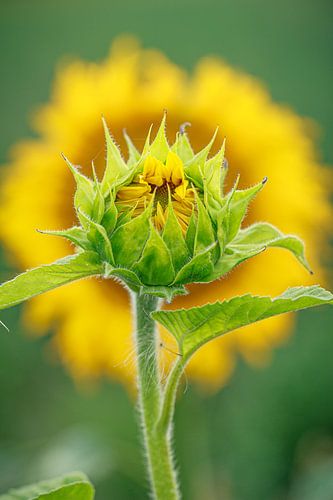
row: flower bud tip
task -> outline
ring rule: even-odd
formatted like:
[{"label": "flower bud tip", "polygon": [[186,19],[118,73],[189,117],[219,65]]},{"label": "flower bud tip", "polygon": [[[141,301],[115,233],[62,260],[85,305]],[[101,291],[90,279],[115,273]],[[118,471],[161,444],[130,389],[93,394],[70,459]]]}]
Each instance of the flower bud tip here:
[{"label": "flower bud tip", "polygon": [[186,128],[191,126],[191,123],[189,122],[184,122],[184,123],[180,125],[179,130],[180,134],[182,135],[186,132]]}]

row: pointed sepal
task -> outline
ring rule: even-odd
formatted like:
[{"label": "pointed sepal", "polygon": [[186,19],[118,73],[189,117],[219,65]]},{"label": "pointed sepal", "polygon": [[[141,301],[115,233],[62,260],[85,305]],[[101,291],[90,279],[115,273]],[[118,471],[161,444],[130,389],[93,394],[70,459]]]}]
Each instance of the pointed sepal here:
[{"label": "pointed sepal", "polygon": [[294,235],[285,235],[278,229],[272,225],[267,223],[256,223],[245,229],[239,231],[237,235],[232,242],[230,246],[232,248],[241,248],[253,246],[276,247],[285,249],[290,251],[305,268],[312,274],[312,271],[305,255],[305,250],[303,241],[298,237]]},{"label": "pointed sepal", "polygon": [[184,236],[180,225],[175,214],[171,201],[169,199],[167,219],[162,235],[163,240],[170,252],[172,260],[173,265],[176,272],[190,259],[190,254],[187,246],[185,242]]},{"label": "pointed sepal", "polygon": [[196,186],[203,188],[203,180],[204,166],[210,151],[216,138],[218,132],[218,128],[217,128],[211,140],[205,148],[204,148],[185,164],[185,169],[186,177],[192,181],[193,181]]},{"label": "pointed sepal", "polygon": [[133,265],[133,269],[139,276],[141,280],[147,285],[153,285],[157,284],[164,285],[168,285],[172,283],[175,276],[175,272],[173,267],[171,255],[165,243],[153,224],[150,221],[150,233],[139,261]]},{"label": "pointed sepal", "polygon": [[187,135],[184,129],[179,132],[178,132],[176,136],[176,140],[171,149],[180,157],[184,164],[185,164],[191,161],[194,157],[194,153],[191,145]]},{"label": "pointed sepal", "polygon": [[77,213],[79,220],[84,228],[85,221],[81,220],[79,212],[80,210],[90,216],[92,215],[92,213],[95,197],[95,193],[94,184],[92,180],[88,178],[84,175],[67,159],[65,155],[62,155],[65,161],[69,168],[72,173],[76,183],[76,191],[74,197],[74,206]]},{"label": "pointed sepal", "polygon": [[159,159],[160,161],[165,162],[170,149],[167,139],[166,134],[166,113],[164,113],[162,120],[155,138],[149,149],[150,154],[155,157]]},{"label": "pointed sepal", "polygon": [[122,157],[119,149],[113,139],[111,135],[104,117],[102,117],[103,126],[105,135],[106,145],[106,166],[103,179],[101,183],[101,189],[104,194],[108,192],[109,186],[111,186],[117,181],[128,175],[129,170],[125,162]]},{"label": "pointed sepal", "polygon": [[139,152],[135,146],[132,140],[128,134],[127,133],[125,129],[123,131],[124,138],[126,142],[128,150],[128,156],[127,165],[128,167],[132,167],[133,165],[137,164],[141,157],[140,153]]},{"label": "pointed sepal", "polygon": [[61,230],[38,230],[38,232],[42,234],[61,237],[66,239],[75,245],[85,250],[93,250],[93,245],[88,239],[86,230],[79,226],[75,226],[69,229]]}]

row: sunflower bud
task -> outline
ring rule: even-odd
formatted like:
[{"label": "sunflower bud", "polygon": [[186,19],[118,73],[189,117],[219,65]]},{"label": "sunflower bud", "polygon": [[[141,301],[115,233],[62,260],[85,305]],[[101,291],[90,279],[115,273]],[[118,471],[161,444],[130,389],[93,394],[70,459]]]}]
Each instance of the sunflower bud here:
[{"label": "sunflower bud", "polygon": [[259,239],[255,231],[240,237],[242,221],[251,200],[263,187],[265,180],[246,190],[237,190],[238,178],[233,189],[225,194],[223,188],[227,168],[224,156],[224,142],[216,155],[208,158],[216,135],[206,147],[195,154],[183,127],[177,135],[174,144],[170,146],[166,137],[164,116],[155,139],[151,141],[149,132],[143,150],[140,154],[126,133],[125,137],[128,147],[128,162],[124,160],[103,119],[106,141],[106,167],[102,180],[98,179],[93,166],[93,179],[86,177],[65,158],[74,176],[77,186],[74,203],[80,225],[64,231],[56,231],[52,233],[67,238],[79,248],[97,253],[105,269],[105,277],[119,277],[130,289],[171,299],[173,295],[186,292],[184,285],[195,282],[209,282],[221,277],[241,262],[265,249],[264,238]]}]

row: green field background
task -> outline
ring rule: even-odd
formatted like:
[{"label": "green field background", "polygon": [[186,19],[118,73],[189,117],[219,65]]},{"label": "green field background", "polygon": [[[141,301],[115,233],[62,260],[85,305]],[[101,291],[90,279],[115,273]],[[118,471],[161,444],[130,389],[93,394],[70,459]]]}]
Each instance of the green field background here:
[{"label": "green field background", "polygon": [[[176,1],[0,0],[0,32],[1,62],[0,95],[0,163],[5,163],[11,145],[21,138],[33,136],[28,124],[28,117],[37,105],[47,101],[58,61],[65,56],[79,56],[88,60],[101,60],[106,56],[112,39],[121,33],[132,33],[140,38],[144,46],[162,49],[172,60],[191,71],[200,56],[214,54],[258,77],[265,83],[276,101],[289,105],[301,115],[314,119],[318,125],[319,152],[324,163],[333,164],[333,29],[333,2],[328,0],[236,0]],[[185,500],[333,500],[333,311],[323,307],[318,311],[301,313],[298,318],[296,331],[288,343],[275,350],[269,365],[259,369],[251,368],[239,360],[234,374],[226,387],[217,394],[207,395],[190,386],[179,401],[175,429],[177,453]],[[0,330],[0,493],[10,487],[70,470],[83,469],[97,486],[96,500],[139,500],[147,498],[146,481],[142,467],[134,411],[130,400],[121,387],[103,380],[98,387],[77,388],[63,368],[53,361],[47,351],[48,337],[33,341],[26,336],[20,324],[20,308],[4,312],[1,317],[11,328],[10,335]],[[0,249],[0,281],[14,271]]]}]

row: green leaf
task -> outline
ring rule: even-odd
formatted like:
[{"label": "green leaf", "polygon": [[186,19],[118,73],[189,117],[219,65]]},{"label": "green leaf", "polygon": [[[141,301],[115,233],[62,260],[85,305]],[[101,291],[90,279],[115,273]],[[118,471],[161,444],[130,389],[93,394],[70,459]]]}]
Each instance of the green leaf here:
[{"label": "green leaf", "polygon": [[196,221],[194,211],[192,211],[192,212],[187,230],[185,237],[185,241],[189,251],[192,256],[194,252],[195,237],[196,233]]},{"label": "green leaf", "polygon": [[73,281],[90,276],[102,274],[104,269],[102,264],[99,259],[98,255],[94,252],[84,252],[66,257],[48,265],[44,265],[21,274],[12,280],[5,283],[0,286],[0,309],[4,309],[20,303],[32,297]]},{"label": "green leaf", "polygon": [[153,224],[150,222],[150,234],[147,242],[145,246],[140,260],[133,266],[133,270],[137,272],[142,282],[146,285],[168,285],[173,281],[175,274],[170,253],[166,245]]},{"label": "green leaf", "polygon": [[[134,216],[135,207],[134,207],[130,209],[127,206],[127,210],[123,212],[119,211],[117,217],[116,224],[116,228],[114,229],[117,229],[123,225],[127,224],[128,223],[133,219],[137,217]],[[119,208],[119,203],[118,206]]]},{"label": "green leaf", "polygon": [[112,277],[119,278],[132,290],[136,292],[139,292],[143,285],[136,273],[128,269],[117,267],[115,267],[108,263],[105,263],[105,269],[104,278],[108,278]]},{"label": "green leaf", "polygon": [[206,180],[205,183],[205,191],[207,191],[207,202],[209,203],[212,195],[216,200],[220,200],[222,193],[222,184],[224,179],[225,171],[223,167],[223,163],[225,151],[225,141],[224,141],[218,153],[204,164],[204,176]]},{"label": "green leaf", "polygon": [[91,214],[91,218],[97,223],[100,223],[103,217],[105,210],[105,201],[104,196],[102,193],[100,183],[99,183],[94,164],[92,161],[92,167],[94,179],[94,184],[95,196],[93,202]]},{"label": "green leaf", "polygon": [[[213,244],[202,252],[193,257],[188,263],[183,266],[177,274],[173,284],[184,284],[196,282],[202,282],[206,281],[206,278],[212,275],[214,269],[212,261],[212,251],[214,250],[215,244]],[[208,281],[212,281],[209,278]]]},{"label": "green leaf", "polygon": [[68,229],[62,230],[37,230],[42,234],[57,236],[62,237],[68,240],[73,243],[77,246],[82,248],[85,250],[92,250],[93,248],[90,242],[87,237],[87,232],[83,228],[78,226],[73,227]]},{"label": "green leaf", "polygon": [[333,304],[333,294],[317,286],[291,288],[276,298],[247,295],[230,299],[225,301],[185,310],[165,311],[154,312],[151,316],[169,330],[177,340],[180,351],[185,361],[202,345],[222,335],[239,328],[276,315],[326,304]]},{"label": "green leaf", "polygon": [[261,245],[267,247],[277,247],[286,249],[292,252],[299,261],[308,271],[312,273],[311,269],[305,257],[304,243],[302,241],[299,237],[292,235],[285,235],[279,230],[272,225],[267,223],[256,223],[243,230],[240,230],[238,234],[231,243],[230,248],[241,248],[250,245]]},{"label": "green leaf", "polygon": [[232,189],[225,197],[222,201],[222,206],[220,210],[214,212],[214,216],[216,221],[217,231],[217,237],[218,239],[220,252],[223,253],[226,245],[228,241],[229,225],[230,207],[231,201],[237,189],[240,178],[239,173]]},{"label": "green leaf", "polygon": [[227,247],[224,253],[218,261],[214,266],[214,270],[212,274],[207,277],[207,281],[212,281],[221,277],[246,260],[255,256],[264,251],[266,248],[265,246],[255,245],[243,245],[245,246],[233,247]]},{"label": "green leaf", "polygon": [[186,177],[190,179],[198,186],[203,187],[203,176],[204,166],[207,159],[209,153],[215,140],[218,130],[217,128],[211,140],[208,145],[196,154],[193,158],[186,162],[184,166],[185,173]]},{"label": "green leaf", "polygon": [[74,205],[78,215],[79,219],[84,228],[85,221],[81,219],[80,215],[79,210],[91,216],[93,206],[95,198],[95,192],[94,185],[91,179],[88,178],[79,172],[77,168],[63,155],[63,157],[72,173],[76,182],[77,188],[74,197]]},{"label": "green leaf", "polygon": [[103,194],[107,193],[110,186],[116,181],[129,174],[129,170],[125,162],[122,157],[120,152],[117,146],[113,140],[109,130],[106,122],[104,118],[102,118],[105,136],[106,144],[106,166],[103,179],[101,183],[101,187]]},{"label": "green leaf", "polygon": [[85,219],[88,226],[88,237],[93,246],[97,253],[101,256],[101,260],[114,264],[114,260],[113,255],[111,244],[106,231],[103,226],[95,222],[88,217],[83,213],[80,215]]},{"label": "green leaf", "polygon": [[170,286],[157,286],[153,285],[149,286],[144,285],[139,278],[136,273],[130,270],[122,268],[116,268],[106,262],[104,278],[108,278],[112,277],[119,278],[133,291],[137,293],[146,294],[157,296],[165,299],[170,303],[175,295],[184,295],[188,293],[186,289],[182,285]]},{"label": "green leaf", "polygon": [[250,188],[243,190],[233,190],[227,197],[226,203],[228,208],[223,222],[224,232],[224,240],[225,244],[233,240],[233,238],[237,235],[246,212],[249,205],[252,200],[263,187],[267,179],[264,179],[263,181]]},{"label": "green leaf", "polygon": [[196,231],[194,245],[194,255],[198,254],[203,252],[215,242],[215,235],[212,226],[210,218],[204,206],[197,193],[196,194],[196,201],[198,213],[197,218]]},{"label": "green leaf", "polygon": [[142,253],[144,247],[149,235],[149,220],[151,213],[151,207],[148,207],[143,213],[123,224],[114,231],[111,237],[111,244],[116,261],[118,266],[127,268],[131,266],[138,261]]},{"label": "green leaf", "polygon": [[176,272],[190,259],[190,255],[179,223],[176,216],[171,202],[169,202],[168,207],[168,213],[166,223],[163,232],[162,237],[171,255],[172,260],[174,268]]},{"label": "green leaf", "polygon": [[150,147],[150,154],[159,159],[160,161],[165,162],[170,148],[167,141],[166,132],[166,113],[164,113],[159,129],[155,138],[153,142]]},{"label": "green leaf", "polygon": [[150,149],[150,145],[151,133],[153,128],[153,124],[151,124],[148,131],[143,149],[142,150],[141,156],[139,162],[140,163],[142,163],[145,158],[149,153]]},{"label": "green leaf", "polygon": [[77,472],[78,473],[73,473],[50,480],[44,481],[31,485],[17,489],[10,490],[7,494],[0,495],[0,500],[93,500],[94,496],[94,489],[85,474]]},{"label": "green leaf", "polygon": [[118,212],[114,202],[114,200],[111,196],[111,198],[108,205],[101,222],[106,231],[109,236],[111,235],[115,228],[117,223]]},{"label": "green leaf", "polygon": [[182,131],[177,133],[175,142],[171,149],[180,157],[183,162],[184,163],[188,162],[194,157],[194,153],[187,135],[185,131]]},{"label": "green leaf", "polygon": [[140,160],[141,156],[139,152],[136,148],[131,139],[127,133],[124,129],[123,133],[128,149],[128,158],[127,165],[130,167],[134,165]]}]

